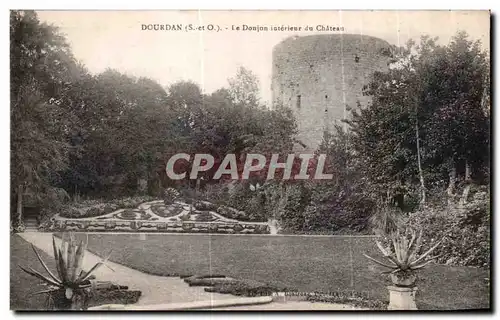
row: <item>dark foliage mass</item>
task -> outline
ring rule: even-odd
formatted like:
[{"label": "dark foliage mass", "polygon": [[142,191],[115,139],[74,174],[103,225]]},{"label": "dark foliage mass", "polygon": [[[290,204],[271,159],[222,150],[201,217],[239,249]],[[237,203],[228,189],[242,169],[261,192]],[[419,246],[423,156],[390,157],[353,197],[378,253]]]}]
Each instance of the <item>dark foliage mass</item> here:
[{"label": "dark foliage mass", "polygon": [[[205,153],[213,155],[216,162],[213,170],[204,173],[204,181],[215,184],[228,179],[228,174],[216,180],[211,178],[227,153],[235,153],[241,168],[240,155],[250,152],[278,152],[291,149],[295,123],[290,111],[278,106],[270,110],[258,102],[257,80],[251,72],[243,68],[229,82],[229,87],[218,90],[211,94],[202,93],[198,85],[191,82],[180,82],[165,88],[149,78],[135,78],[110,69],[93,76],[74,58],[66,41],[56,28],[40,22],[33,11],[11,11],[11,17],[11,138],[11,197],[13,205],[14,224],[20,224],[22,211],[16,209],[16,201],[21,207],[34,206],[54,212],[60,211],[58,207],[69,200],[117,198],[148,194],[163,198],[164,188],[193,189],[195,183],[187,178],[180,181],[171,181],[165,171],[167,160],[175,153]],[[190,170],[190,164],[179,161],[173,171]]]}]

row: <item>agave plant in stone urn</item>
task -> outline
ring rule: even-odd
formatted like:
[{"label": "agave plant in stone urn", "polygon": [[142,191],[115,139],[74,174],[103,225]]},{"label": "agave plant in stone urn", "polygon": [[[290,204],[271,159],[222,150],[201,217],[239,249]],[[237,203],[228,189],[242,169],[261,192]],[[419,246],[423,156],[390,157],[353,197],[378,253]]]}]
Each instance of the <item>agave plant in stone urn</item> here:
[{"label": "agave plant in stone urn", "polygon": [[96,264],[87,271],[83,271],[83,261],[87,246],[87,241],[78,243],[74,237],[74,233],[63,233],[62,238],[61,245],[57,246],[54,236],[52,243],[56,269],[56,273],[51,271],[41,257],[34,245],[31,246],[43,268],[48,275],[43,274],[30,267],[18,266],[26,273],[41,280],[48,286],[47,290],[32,293],[32,295],[44,294],[48,295],[47,309],[64,310],[85,310],[94,291],[101,288],[109,288],[110,283],[92,280],[93,274],[98,268],[107,263],[109,256]]},{"label": "agave plant in stone urn", "polygon": [[398,231],[389,235],[389,243],[386,247],[377,239],[376,244],[388,262],[382,262],[370,256],[364,254],[365,257],[379,265],[390,269],[383,274],[389,274],[393,285],[388,287],[390,295],[390,302],[388,308],[390,310],[416,310],[415,295],[417,288],[415,285],[417,280],[417,270],[424,268],[438,256],[428,257],[440,244],[441,240],[436,242],[430,249],[421,254],[422,244],[422,231],[420,230],[419,234],[413,230],[402,233]]}]

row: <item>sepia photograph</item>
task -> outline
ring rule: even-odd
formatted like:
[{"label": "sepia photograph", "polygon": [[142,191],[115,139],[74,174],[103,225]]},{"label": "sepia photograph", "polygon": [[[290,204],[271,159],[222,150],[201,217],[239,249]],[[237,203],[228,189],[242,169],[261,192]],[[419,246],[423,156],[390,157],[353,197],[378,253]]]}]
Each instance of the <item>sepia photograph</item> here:
[{"label": "sepia photograph", "polygon": [[10,309],[16,311],[304,311],[357,312],[492,311],[491,192],[491,12],[487,10],[225,10],[10,10]]}]

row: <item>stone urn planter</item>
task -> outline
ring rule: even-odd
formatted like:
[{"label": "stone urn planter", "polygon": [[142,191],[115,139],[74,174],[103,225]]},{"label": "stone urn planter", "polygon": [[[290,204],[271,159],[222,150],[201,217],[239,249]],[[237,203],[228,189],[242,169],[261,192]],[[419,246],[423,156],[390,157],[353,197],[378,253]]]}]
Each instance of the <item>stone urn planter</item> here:
[{"label": "stone urn planter", "polygon": [[417,310],[415,299],[417,288],[415,284],[417,280],[417,276],[415,272],[410,271],[408,272],[401,272],[391,273],[390,276],[393,286],[388,286],[390,302],[387,310]]},{"label": "stone urn planter", "polygon": [[410,272],[403,272],[391,273],[390,276],[392,282],[394,286],[401,287],[412,287],[416,284],[417,276],[415,272],[408,271]]},{"label": "stone urn planter", "polygon": [[415,295],[418,287],[408,287],[388,286],[390,302],[388,306],[388,310],[418,310],[415,302]]},{"label": "stone urn planter", "polygon": [[394,233],[387,235],[388,243],[384,244],[379,240],[374,241],[386,260],[381,261],[366,254],[364,256],[373,262],[385,268],[390,269],[384,274],[389,274],[393,285],[388,286],[390,301],[388,308],[390,310],[417,310],[415,299],[416,288],[415,284],[417,280],[416,272],[426,266],[433,261],[435,257],[432,257],[425,260],[440,244],[442,240],[438,241],[428,250],[422,253],[422,231],[420,230],[419,234],[414,230],[406,230],[402,232],[398,230]]}]

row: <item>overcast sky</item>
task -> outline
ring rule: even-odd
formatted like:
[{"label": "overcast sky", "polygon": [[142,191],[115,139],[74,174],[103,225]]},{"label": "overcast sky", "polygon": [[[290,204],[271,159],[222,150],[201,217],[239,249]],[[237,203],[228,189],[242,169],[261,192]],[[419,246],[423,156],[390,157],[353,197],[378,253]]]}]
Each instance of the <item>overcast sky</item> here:
[{"label": "overcast sky", "polygon": [[[271,31],[265,32],[231,31],[232,26],[250,25],[273,26],[311,26],[315,29],[320,25],[344,28],[344,33],[369,35],[384,39],[390,43],[403,45],[409,38],[417,39],[424,34],[440,37],[440,43],[447,43],[458,30],[465,30],[472,38],[481,40],[485,49],[489,49],[489,33],[490,27],[489,12],[451,11],[231,11],[37,11],[41,20],[58,26],[66,36],[77,59],[83,62],[92,73],[99,73],[109,67],[131,75],[149,77],[166,86],[180,80],[191,80],[197,83],[208,93],[227,85],[227,78],[234,76],[238,67],[243,66],[253,71],[259,79],[263,101],[270,101],[271,91],[272,47],[288,36],[327,33],[333,32],[289,32]],[[141,24],[219,25],[222,31],[143,31]]]}]

